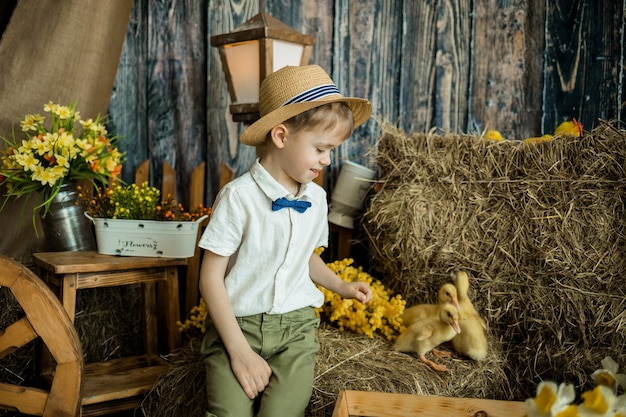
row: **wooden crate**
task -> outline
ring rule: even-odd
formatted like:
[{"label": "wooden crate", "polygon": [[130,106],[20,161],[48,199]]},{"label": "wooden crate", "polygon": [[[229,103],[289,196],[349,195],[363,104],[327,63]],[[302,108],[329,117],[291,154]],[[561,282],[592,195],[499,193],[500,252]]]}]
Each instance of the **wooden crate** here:
[{"label": "wooden crate", "polygon": [[332,417],[354,417],[359,416],[382,417],[475,417],[524,417],[524,402],[432,396],[344,390],[340,392],[333,413]]}]

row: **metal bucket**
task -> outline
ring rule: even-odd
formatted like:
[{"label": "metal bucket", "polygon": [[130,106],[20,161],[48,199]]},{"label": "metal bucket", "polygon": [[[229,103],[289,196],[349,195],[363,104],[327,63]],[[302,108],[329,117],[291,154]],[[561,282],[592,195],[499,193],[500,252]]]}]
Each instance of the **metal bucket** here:
[{"label": "metal bucket", "polygon": [[42,220],[42,226],[46,238],[47,250],[52,252],[67,251],[77,251],[96,250],[96,244],[94,234],[93,226],[89,220],[84,216],[85,208],[81,205],[77,205],[78,197],[78,190],[76,184],[66,184],[61,187],[58,193],[52,201],[48,213]]}]

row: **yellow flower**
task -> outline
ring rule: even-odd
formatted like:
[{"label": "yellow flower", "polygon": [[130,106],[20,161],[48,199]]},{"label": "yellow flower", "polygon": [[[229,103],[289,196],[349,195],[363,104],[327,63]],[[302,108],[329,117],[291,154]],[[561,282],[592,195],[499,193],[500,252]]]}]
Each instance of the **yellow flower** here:
[{"label": "yellow flower", "polygon": [[606,413],[609,409],[609,405],[605,394],[607,394],[607,388],[599,385],[590,391],[583,392],[582,397],[584,401],[582,405],[587,410],[602,414]]},{"label": "yellow flower", "polygon": [[555,417],[577,417],[579,416],[578,407],[574,405],[568,405],[555,415]]},{"label": "yellow flower", "polygon": [[535,398],[527,399],[525,403],[526,413],[527,417],[548,417],[555,416],[567,409],[570,404],[575,400],[575,391],[573,385],[569,384],[561,384],[557,387],[556,383],[548,381],[544,381],[539,384],[537,388],[537,394]]},{"label": "yellow flower", "polygon": [[21,127],[23,132],[32,131],[37,131],[38,126],[42,124],[44,120],[43,116],[36,114],[38,115],[27,115],[24,120],[20,122]]},{"label": "yellow flower", "polygon": [[609,387],[616,394],[619,387],[626,390],[626,375],[622,373],[618,373],[619,365],[611,358],[607,356],[601,362],[602,369],[596,371],[591,375],[596,385],[603,385]]},{"label": "yellow flower", "polygon": [[70,108],[66,106],[57,106],[55,111],[53,112],[60,118],[58,119],[64,120],[73,117],[72,112]]},{"label": "yellow flower", "polygon": [[56,113],[59,106],[60,105],[53,103],[51,101],[44,105],[44,110],[45,112],[49,112]]}]

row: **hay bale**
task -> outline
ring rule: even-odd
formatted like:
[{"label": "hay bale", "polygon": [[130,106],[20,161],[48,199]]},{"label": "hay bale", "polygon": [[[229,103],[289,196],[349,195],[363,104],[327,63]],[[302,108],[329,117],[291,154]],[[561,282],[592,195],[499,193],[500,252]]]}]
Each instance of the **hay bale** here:
[{"label": "hay bale", "polygon": [[610,356],[623,366],[626,362],[626,355],[621,348],[626,342],[625,296],[622,273],[625,269],[626,133],[605,122],[581,138],[565,137],[533,145],[516,142],[489,142],[480,137],[468,135],[408,134],[386,125],[378,147],[377,162],[381,171],[381,190],[372,197],[364,215],[363,224],[375,265],[389,287],[403,296],[409,304],[431,300],[437,287],[459,269],[469,271],[471,279],[470,296],[489,323],[491,335],[501,339],[507,360],[514,372],[508,376],[514,395],[506,399],[521,400],[534,395],[538,381],[548,379],[584,386],[604,356]]}]

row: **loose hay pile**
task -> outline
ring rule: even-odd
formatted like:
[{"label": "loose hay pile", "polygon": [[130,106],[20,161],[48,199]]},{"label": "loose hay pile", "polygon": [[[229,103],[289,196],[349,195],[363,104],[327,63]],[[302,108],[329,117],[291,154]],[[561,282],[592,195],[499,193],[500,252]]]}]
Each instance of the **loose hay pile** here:
[{"label": "loose hay pile", "polygon": [[[499,399],[523,399],[534,395],[537,383],[544,378],[584,386],[604,356],[610,356],[622,366],[626,366],[626,319],[624,273],[626,269],[626,133],[607,123],[602,124],[581,138],[565,137],[534,145],[515,142],[491,142],[477,136],[421,134],[408,134],[386,126],[379,144],[377,161],[381,171],[381,190],[372,197],[366,212],[364,225],[375,264],[386,285],[403,295],[409,304],[431,300],[435,289],[457,269],[467,269],[471,277],[470,296],[489,323],[489,334],[502,339],[503,358],[511,369],[507,381],[513,388],[513,395]],[[484,383],[499,386],[501,380]]]},{"label": "loose hay pile", "polygon": [[[451,373],[436,373],[414,356],[392,351],[389,342],[380,335],[375,335],[373,339],[350,332],[340,332],[326,323],[317,331],[321,349],[317,357],[316,374],[313,389],[313,394],[306,413],[307,417],[331,417],[339,391],[345,389],[413,394],[420,394],[483,398],[510,398],[514,389],[507,383],[507,365],[499,362],[499,341],[490,339],[495,352],[479,366],[470,361],[457,358],[445,359],[445,363],[451,368]],[[142,410],[147,417],[203,417],[206,404],[205,383],[205,373],[199,350],[199,339],[192,339],[188,345],[171,356],[169,371],[161,377],[144,402]],[[499,381],[491,386],[484,381]]]}]

